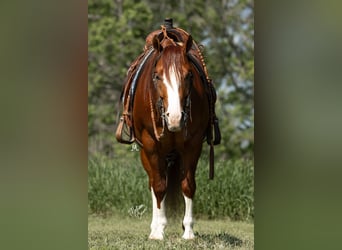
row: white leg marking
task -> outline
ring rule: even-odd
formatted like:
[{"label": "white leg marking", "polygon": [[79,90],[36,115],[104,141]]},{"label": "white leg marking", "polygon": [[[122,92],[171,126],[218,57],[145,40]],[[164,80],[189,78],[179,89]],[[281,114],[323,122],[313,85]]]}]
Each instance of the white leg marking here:
[{"label": "white leg marking", "polygon": [[194,223],[193,220],[192,214],[193,212],[192,207],[193,209],[193,204],[192,199],[191,199],[187,197],[183,194],[185,202],[185,215],[183,220],[184,232],[182,238],[187,239],[194,239],[195,237],[194,233],[192,228]]},{"label": "white leg marking", "polygon": [[165,196],[163,199],[160,205],[160,209],[158,209],[157,204],[157,200],[153,190],[153,188],[151,188],[152,199],[153,209],[153,213],[151,227],[151,232],[149,238],[150,239],[154,239],[163,240],[164,236],[164,229],[167,223],[167,220],[165,214]]}]

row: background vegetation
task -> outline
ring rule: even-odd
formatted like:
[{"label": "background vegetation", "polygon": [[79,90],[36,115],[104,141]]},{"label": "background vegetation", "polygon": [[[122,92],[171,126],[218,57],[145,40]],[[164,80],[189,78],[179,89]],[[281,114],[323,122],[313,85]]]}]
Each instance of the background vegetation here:
[{"label": "background vegetation", "polygon": [[192,34],[197,43],[205,46],[204,54],[210,76],[213,80],[218,93],[218,99],[216,107],[223,137],[221,146],[217,147],[215,152],[218,159],[245,158],[253,159],[254,137],[254,105],[253,101],[254,91],[253,80],[254,70],[254,4],[252,0],[238,0],[206,1],[200,0],[188,1],[182,0],[178,1],[124,0],[88,0],[88,45],[89,49],[88,60],[88,121],[89,155],[102,154],[112,157],[125,154],[124,146],[116,143],[114,136],[118,114],[121,110],[119,103],[119,97],[126,72],[130,64],[142,51],[145,42],[145,38],[151,31],[159,29],[165,17],[172,17],[174,21],[174,26],[183,28]]},{"label": "background vegetation", "polygon": [[[148,188],[148,179],[144,170],[138,158],[132,161],[114,160],[109,160],[106,158],[94,158],[89,161],[88,172],[88,190],[89,210],[91,213],[108,214],[118,214],[140,218],[144,216],[150,216],[152,209],[151,198],[151,194]],[[216,165],[214,181],[208,181],[208,160],[202,159],[199,163],[196,175],[197,188],[194,203],[195,215],[203,218],[215,219],[229,216],[232,220],[248,220],[254,218],[254,199],[253,195],[254,187],[254,180],[253,165],[251,161],[247,160],[223,162],[218,162]],[[179,216],[183,210],[181,203]]]}]

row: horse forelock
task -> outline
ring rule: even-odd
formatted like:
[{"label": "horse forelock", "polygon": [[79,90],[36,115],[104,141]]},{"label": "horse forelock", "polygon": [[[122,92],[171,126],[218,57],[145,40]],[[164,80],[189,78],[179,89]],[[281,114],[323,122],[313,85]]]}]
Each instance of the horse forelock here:
[{"label": "horse forelock", "polygon": [[[179,84],[181,82],[182,74],[182,68],[185,63],[185,56],[183,53],[183,48],[180,46],[169,46],[164,49],[163,54],[161,58],[163,60],[162,63],[164,72],[166,79],[168,82],[172,82],[174,80]],[[176,78],[171,80],[171,76],[175,77]]]}]

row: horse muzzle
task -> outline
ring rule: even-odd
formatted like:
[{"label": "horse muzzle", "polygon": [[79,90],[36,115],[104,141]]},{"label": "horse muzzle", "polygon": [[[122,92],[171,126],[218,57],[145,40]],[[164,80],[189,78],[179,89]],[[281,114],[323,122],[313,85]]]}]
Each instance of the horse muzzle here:
[{"label": "horse muzzle", "polygon": [[175,114],[171,115],[170,113],[166,113],[165,118],[166,123],[167,127],[170,132],[177,132],[181,131],[184,125],[183,113]]}]

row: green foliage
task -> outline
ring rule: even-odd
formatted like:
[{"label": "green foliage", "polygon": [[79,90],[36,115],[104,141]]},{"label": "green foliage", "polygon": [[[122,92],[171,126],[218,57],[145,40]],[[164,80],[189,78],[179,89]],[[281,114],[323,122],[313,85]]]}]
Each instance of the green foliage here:
[{"label": "green foliage", "polygon": [[131,208],[143,204],[150,207],[151,203],[151,194],[148,188],[148,179],[139,161],[134,161],[129,163],[122,160],[111,160],[103,158],[90,159],[88,165],[88,202],[90,211],[96,213],[104,213],[119,212],[126,215]]},{"label": "green foliage", "polygon": [[144,2],[135,3],[135,1],[123,1],[119,2],[102,0],[104,1],[89,1],[88,8],[88,73],[88,136],[90,137],[89,150],[92,153],[99,151],[107,155],[114,155],[112,139],[115,131],[116,119],[116,114],[120,109],[118,104],[120,92],[128,68],[131,62],[142,50],[144,39],[140,39],[146,35],[145,24],[151,22],[151,11]]},{"label": "green foliage", "polygon": [[254,167],[252,162],[248,160],[231,161],[225,162],[224,161],[218,162],[215,166],[215,176],[214,180],[208,181],[208,160],[201,160],[199,163],[198,169],[196,173],[196,178],[197,188],[194,202],[195,212],[210,218],[218,218],[228,216],[234,220],[242,220],[254,218]]},{"label": "green foliage", "polygon": [[115,144],[113,139],[116,127],[117,115],[121,110],[119,103],[120,92],[130,63],[141,53],[145,42],[145,38],[151,31],[159,29],[165,17],[172,17],[174,21],[174,26],[183,28],[192,34],[197,43],[204,45],[204,54],[209,74],[215,84],[218,94],[218,99],[216,107],[223,136],[222,144],[216,150],[219,159],[244,158],[253,159],[254,141],[254,17],[254,5],[252,0],[196,1],[164,1],[160,2],[147,0],[140,1],[130,0],[124,1],[88,0],[88,45],[89,49],[88,64],[88,124],[89,148],[90,154],[101,152],[110,156],[117,156],[122,145]]},{"label": "green foliage", "polygon": [[[138,158],[131,161],[116,159],[112,160],[98,157],[89,160],[88,169],[88,200],[90,212],[103,214],[108,213],[117,212],[123,215],[127,215],[138,214],[140,218],[143,210],[147,208],[146,214],[151,212],[151,194],[148,188],[148,178]],[[229,217],[235,220],[244,220],[254,218],[254,173],[253,162],[244,160],[236,161],[220,162],[216,164],[215,177],[212,181],[208,181],[208,160],[201,159],[196,173],[197,189],[194,201],[194,207],[195,215],[213,218]]]}]

